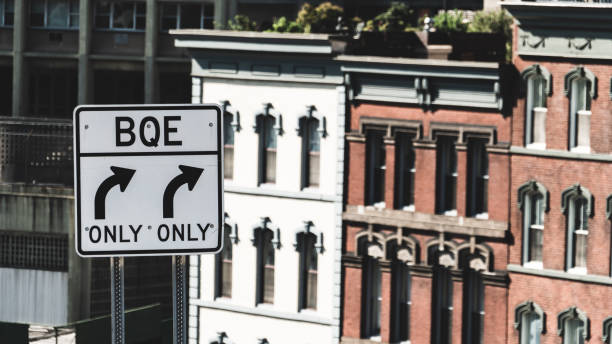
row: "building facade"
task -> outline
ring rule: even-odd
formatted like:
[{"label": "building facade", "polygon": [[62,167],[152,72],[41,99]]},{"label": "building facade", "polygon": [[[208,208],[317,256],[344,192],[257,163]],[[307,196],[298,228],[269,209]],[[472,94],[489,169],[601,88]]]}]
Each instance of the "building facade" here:
[{"label": "building facade", "polygon": [[505,338],[498,334],[504,331],[507,318],[505,311],[499,312],[508,293],[508,282],[506,275],[508,232],[509,144],[511,136],[511,119],[502,113],[502,91],[503,75],[499,64],[434,60],[342,57],[344,77],[350,82],[350,108],[347,132],[347,199],[344,213],[343,288],[342,343],[505,343]]},{"label": "building facade", "polygon": [[508,300],[508,343],[610,343],[612,326],[611,229],[610,223],[612,186],[608,178],[611,168],[610,114],[612,109],[610,81],[612,76],[609,51],[611,27],[607,19],[612,12],[611,4],[539,2],[535,3],[515,2],[504,5],[516,19],[513,62],[520,75],[518,88],[521,92],[512,112],[512,123],[510,219],[514,244],[510,246],[508,272],[512,282]]},{"label": "building facade", "polygon": [[176,46],[190,49],[192,56],[193,103],[219,103],[224,107],[225,215],[225,247],[219,255],[192,256],[190,275],[189,338],[192,343],[333,343],[338,339],[340,309],[340,267],[343,158],[345,88],[339,65],[333,61],[332,43],[327,35],[277,34],[177,30]]}]

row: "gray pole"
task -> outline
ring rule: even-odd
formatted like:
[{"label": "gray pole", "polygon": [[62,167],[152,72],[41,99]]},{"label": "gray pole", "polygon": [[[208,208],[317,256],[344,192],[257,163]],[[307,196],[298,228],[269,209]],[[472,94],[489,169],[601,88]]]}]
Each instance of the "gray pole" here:
[{"label": "gray pole", "polygon": [[185,294],[186,290],[185,285],[185,256],[172,256],[172,272],[173,276],[172,280],[173,294],[173,334],[175,339],[174,344],[186,344],[186,308],[185,301],[186,299]]},{"label": "gray pole", "polygon": [[111,322],[112,344],[125,344],[125,329],[124,306],[124,257],[110,257],[111,279]]}]

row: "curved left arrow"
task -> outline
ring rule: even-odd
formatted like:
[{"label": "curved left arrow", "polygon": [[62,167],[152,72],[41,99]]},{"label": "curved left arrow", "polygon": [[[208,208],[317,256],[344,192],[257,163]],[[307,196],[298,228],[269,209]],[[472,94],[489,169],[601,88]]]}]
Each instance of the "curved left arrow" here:
[{"label": "curved left arrow", "polygon": [[136,171],[136,170],[113,166],[109,167],[113,173],[113,175],[104,180],[100,185],[95,195],[95,219],[105,219],[105,200],[108,193],[114,186],[119,185],[121,192],[124,192]]}]

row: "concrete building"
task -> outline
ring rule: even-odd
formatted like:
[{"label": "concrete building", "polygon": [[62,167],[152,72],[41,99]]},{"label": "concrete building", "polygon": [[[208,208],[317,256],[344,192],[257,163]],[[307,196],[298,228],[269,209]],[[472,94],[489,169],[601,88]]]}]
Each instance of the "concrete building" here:
[{"label": "concrete building", "polygon": [[611,124],[611,73],[609,47],[612,28],[608,19],[612,13],[612,4],[569,2],[509,2],[504,5],[516,19],[514,34],[513,62],[520,74],[520,94],[512,113],[510,220],[514,243],[510,246],[508,271],[511,282],[508,301],[508,343],[610,343],[612,327],[611,231],[612,185],[608,177],[612,171],[612,143],[609,130]]},{"label": "concrete building", "polygon": [[224,106],[226,246],[220,255],[191,256],[190,280],[189,333],[190,343],[334,343],[338,340],[340,316],[340,287],[341,221],[343,186],[345,87],[339,64],[334,59],[334,47],[328,35],[245,33],[218,31],[179,30],[174,33],[177,47],[188,48],[192,56],[192,102],[219,103]]}]

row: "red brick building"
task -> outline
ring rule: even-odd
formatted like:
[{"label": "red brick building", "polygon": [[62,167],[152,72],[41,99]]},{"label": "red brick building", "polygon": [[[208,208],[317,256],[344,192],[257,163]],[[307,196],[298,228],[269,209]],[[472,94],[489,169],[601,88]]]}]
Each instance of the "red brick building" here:
[{"label": "red brick building", "polygon": [[511,312],[507,309],[508,281],[506,272],[509,237],[509,214],[511,118],[502,113],[502,73],[499,64],[416,59],[339,57],[350,89],[347,131],[347,149],[346,206],[343,214],[344,226],[342,343],[383,343],[506,343],[505,330]]},{"label": "red brick building", "polygon": [[535,3],[517,2],[504,5],[516,19],[513,54],[513,62],[518,72],[521,92],[512,113],[510,221],[512,244],[509,248],[509,283],[507,343],[609,343],[612,326],[611,230],[612,192],[612,141],[611,62],[612,32],[612,5],[587,3]]}]

